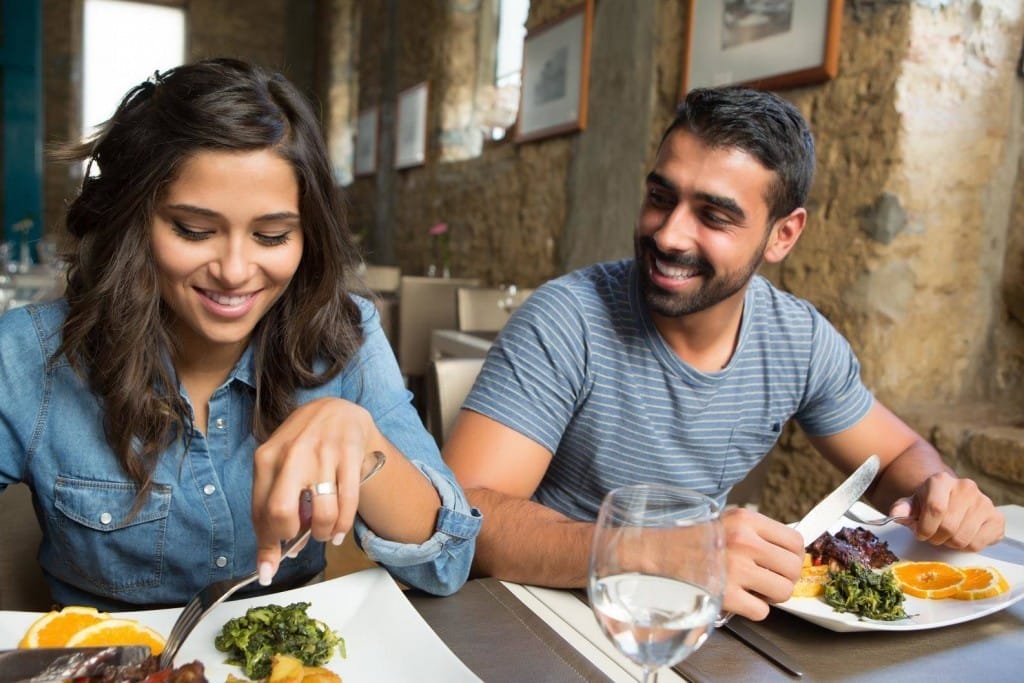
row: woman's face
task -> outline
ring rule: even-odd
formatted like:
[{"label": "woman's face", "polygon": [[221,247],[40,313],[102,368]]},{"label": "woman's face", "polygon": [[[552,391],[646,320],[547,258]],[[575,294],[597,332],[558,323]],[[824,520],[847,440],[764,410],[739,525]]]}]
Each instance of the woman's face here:
[{"label": "woman's face", "polygon": [[269,150],[250,152],[200,151],[189,157],[157,208],[152,227],[152,244],[162,298],[175,316],[174,326],[185,360],[224,355],[238,358],[250,338],[255,327],[288,286],[299,265],[304,245],[298,205],[299,189],[292,165]]}]

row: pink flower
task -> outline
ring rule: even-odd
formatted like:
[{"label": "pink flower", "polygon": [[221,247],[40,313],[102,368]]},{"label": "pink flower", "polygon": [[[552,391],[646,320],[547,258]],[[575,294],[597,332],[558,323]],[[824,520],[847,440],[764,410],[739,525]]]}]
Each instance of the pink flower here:
[{"label": "pink flower", "polygon": [[432,226],[429,230],[429,234],[432,236],[442,235],[448,232],[448,223],[439,223]]}]

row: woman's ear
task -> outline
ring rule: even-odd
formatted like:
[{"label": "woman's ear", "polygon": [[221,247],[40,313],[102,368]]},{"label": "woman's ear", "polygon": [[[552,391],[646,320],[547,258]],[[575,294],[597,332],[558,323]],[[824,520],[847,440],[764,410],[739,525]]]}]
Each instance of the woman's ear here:
[{"label": "woman's ear", "polygon": [[783,218],[776,221],[772,228],[764,254],[764,260],[769,263],[777,263],[782,261],[793,248],[801,235],[807,218],[806,208],[799,207]]}]

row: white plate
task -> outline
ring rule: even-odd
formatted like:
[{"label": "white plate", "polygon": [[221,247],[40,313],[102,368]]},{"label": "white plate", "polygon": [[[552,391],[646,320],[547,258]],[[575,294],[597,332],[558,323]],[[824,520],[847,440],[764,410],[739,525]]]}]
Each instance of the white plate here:
[{"label": "white plate", "polygon": [[[1010,590],[999,596],[982,600],[966,601],[952,599],[930,600],[905,596],[904,607],[910,618],[892,622],[860,619],[854,614],[837,612],[820,598],[793,598],[775,607],[833,631],[842,632],[865,631],[907,631],[937,628],[974,620],[1007,608],[1024,598],[1024,565],[997,559],[992,556],[1002,549],[997,545],[981,554],[965,553],[936,547],[917,541],[909,530],[897,524],[890,524],[882,527],[864,527],[874,532],[902,560],[924,561],[939,560],[958,567],[975,566],[994,566],[1001,572],[1010,585]],[[853,508],[856,515],[868,519],[881,516],[878,512],[858,502]],[[830,530],[833,534],[843,527],[857,527],[857,522],[844,518]],[[1014,555],[1024,558],[1018,551]]]},{"label": "white plate", "polygon": [[[214,648],[214,639],[228,620],[241,615],[250,607],[272,604],[287,605],[296,602],[310,602],[309,615],[324,622],[345,639],[347,659],[336,655],[326,666],[346,681],[435,681],[439,683],[480,680],[452,653],[417,612],[385,570],[374,568],[317,584],[271,595],[228,602],[219,606],[197,626],[175,658],[178,665],[196,660],[203,662],[209,681],[224,681],[229,674],[244,678],[244,672],[238,667],[224,663],[225,655]],[[0,648],[13,648],[39,613],[29,612],[0,611]],[[179,609],[158,610],[120,613],[167,635],[179,613]]]}]

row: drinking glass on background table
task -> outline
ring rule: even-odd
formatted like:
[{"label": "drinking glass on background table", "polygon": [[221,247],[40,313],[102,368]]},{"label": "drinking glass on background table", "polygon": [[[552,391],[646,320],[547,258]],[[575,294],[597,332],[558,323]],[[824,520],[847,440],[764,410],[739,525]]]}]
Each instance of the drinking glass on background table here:
[{"label": "drinking glass on background table", "polygon": [[642,667],[644,683],[654,681],[654,673],[659,667],[675,665],[700,647],[712,631],[722,603],[726,570],[724,533],[719,507],[713,500],[697,492],[669,485],[644,484],[618,488],[606,494],[599,511],[591,550],[588,589],[590,604],[603,631],[623,654]]}]

